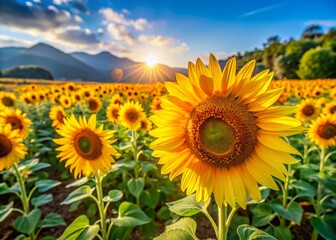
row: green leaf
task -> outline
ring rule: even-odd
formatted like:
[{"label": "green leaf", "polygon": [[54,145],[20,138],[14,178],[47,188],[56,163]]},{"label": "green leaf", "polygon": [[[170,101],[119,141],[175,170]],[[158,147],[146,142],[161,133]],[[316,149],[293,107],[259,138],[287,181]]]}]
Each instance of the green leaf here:
[{"label": "green leaf", "polygon": [[137,178],[139,179],[130,178],[127,184],[129,190],[131,194],[137,198],[139,197],[144,188],[145,183],[143,178]]},{"label": "green leaf", "polygon": [[26,236],[22,234],[18,236],[13,240],[30,240],[30,238],[26,237]]},{"label": "green leaf", "polygon": [[248,217],[246,216],[242,216],[235,214],[233,217],[229,227],[227,238],[227,239],[234,240],[238,240],[239,238],[239,236],[237,234],[237,230],[238,226],[242,225],[243,224],[249,224],[250,222]]},{"label": "green leaf", "polygon": [[58,226],[65,226],[66,224],[63,218],[59,214],[53,213],[51,213],[47,215],[39,225],[39,228],[48,228]]},{"label": "green leaf", "polygon": [[91,190],[91,187],[87,185],[85,185],[78,188],[69,194],[67,198],[61,203],[61,205],[66,204],[68,204],[67,205],[72,203],[86,198],[90,196],[94,189],[93,187]]},{"label": "green leaf", "polygon": [[98,233],[100,229],[98,225],[89,225],[89,220],[86,215],[82,215],[78,217],[65,229],[65,230],[59,240],[90,240],[94,238]]},{"label": "green leaf", "polygon": [[10,192],[9,189],[8,185],[6,184],[8,183],[2,182],[4,183],[0,183],[0,195],[6,194]]},{"label": "green leaf", "polygon": [[293,183],[292,182],[292,186],[296,189],[298,195],[302,196],[311,197],[315,196],[316,194],[316,190],[312,185],[307,182],[303,180],[299,180]]},{"label": "green leaf", "polygon": [[256,228],[247,224],[242,224],[244,225],[240,225],[237,229],[237,232],[240,240],[277,240],[276,238],[263,231]]},{"label": "green leaf", "polygon": [[323,172],[319,172],[317,175],[318,179],[317,177],[318,182],[322,183],[324,186],[324,187],[328,189],[334,193],[336,192],[336,179],[335,177],[331,177],[327,175],[327,174]]},{"label": "green leaf", "polygon": [[159,201],[160,194],[157,188],[153,188],[149,190],[147,190],[142,192],[140,196],[140,201],[146,205],[147,206],[154,209],[157,205]]},{"label": "green leaf", "polygon": [[151,221],[151,219],[136,205],[132,203],[128,202],[124,202],[120,204],[118,211],[118,218],[114,220],[114,224],[117,226],[124,227],[133,227],[145,224]]},{"label": "green leaf", "polygon": [[[166,232],[155,238],[153,239],[156,240],[170,240],[174,239],[185,240],[195,240],[195,239],[191,234],[184,230],[180,229],[176,229]],[[196,239],[198,239],[197,237]]]},{"label": "green leaf", "polygon": [[252,210],[251,210],[253,214],[252,221],[252,225],[258,227],[263,226],[271,222],[272,220],[276,215],[277,214],[274,214],[271,207],[267,203],[264,203],[256,205]]},{"label": "green leaf", "polygon": [[11,203],[6,204],[8,205],[0,206],[0,222],[4,221],[7,217],[8,216],[9,216],[13,209],[13,202],[9,202]]},{"label": "green leaf", "polygon": [[336,217],[334,216],[328,216],[328,215],[321,219],[320,219],[316,217],[312,217],[310,220],[311,225],[316,229],[319,235],[328,240],[330,240],[335,239],[336,233],[335,227]]},{"label": "green leaf", "polygon": [[254,200],[249,196],[247,200],[247,204],[250,205],[258,203],[263,202],[266,200],[269,195],[270,191],[271,190],[265,187],[259,187],[259,191],[260,189],[262,199],[259,201]]},{"label": "green leaf", "polygon": [[157,217],[160,219],[167,219],[171,217],[171,214],[168,207],[166,206],[162,206],[157,213]]},{"label": "green leaf", "polygon": [[292,235],[290,231],[287,227],[283,226],[278,226],[274,228],[274,236],[279,240],[290,240],[292,239]]},{"label": "green leaf", "polygon": [[53,201],[53,195],[51,194],[44,194],[38,197],[32,198],[31,202],[34,207],[36,208],[40,206],[42,206],[52,201]]},{"label": "green leaf", "polygon": [[35,186],[37,187],[39,192],[43,192],[47,191],[52,188],[61,184],[61,182],[54,180],[44,179],[46,180],[39,180],[35,182]]},{"label": "green leaf", "polygon": [[35,172],[42,169],[47,168],[51,166],[51,165],[52,164],[41,162],[36,165],[32,167],[31,166],[31,171]]},{"label": "green leaf", "polygon": [[154,240],[177,239],[188,239],[197,240],[196,234],[196,229],[197,225],[195,221],[191,218],[187,217],[183,218],[182,218],[178,221],[177,222],[167,226],[165,232],[158,237],[153,239],[156,239]]},{"label": "green leaf", "polygon": [[279,200],[275,200],[270,203],[271,208],[282,217],[283,217],[288,220],[293,221],[298,225],[300,225],[303,213],[303,210],[299,203],[295,202],[292,202],[291,205],[289,205],[287,209],[284,209],[282,205]]},{"label": "green leaf", "polygon": [[67,185],[66,184],[66,188],[73,187],[77,187],[81,186],[90,180],[86,177],[81,177],[83,178],[78,179]]},{"label": "green leaf", "polygon": [[170,210],[171,211],[181,216],[191,216],[196,214],[200,212],[205,212],[210,203],[210,198],[206,203],[198,202],[196,200],[196,196],[197,195],[193,194],[181,199],[173,202],[167,203],[168,206]]},{"label": "green leaf", "polygon": [[41,216],[41,210],[37,209],[33,209],[29,214],[30,215],[22,215],[17,218],[16,219],[13,224],[13,227],[19,232],[27,234],[33,233],[35,229]]},{"label": "green leaf", "polygon": [[142,165],[141,170],[143,173],[147,173],[151,171],[151,170],[155,170],[158,169],[157,166],[150,162],[143,162]]},{"label": "green leaf", "polygon": [[109,192],[107,197],[106,195],[103,199],[104,202],[116,202],[122,199],[123,195],[123,192],[119,190],[112,190],[110,191]]}]

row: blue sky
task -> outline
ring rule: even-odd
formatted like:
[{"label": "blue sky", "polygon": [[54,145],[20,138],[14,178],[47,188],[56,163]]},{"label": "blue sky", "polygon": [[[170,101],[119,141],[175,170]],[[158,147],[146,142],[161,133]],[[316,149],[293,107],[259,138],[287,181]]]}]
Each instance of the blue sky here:
[{"label": "blue sky", "polygon": [[298,39],[306,27],[312,24],[319,24],[327,30],[331,27],[336,27],[336,0],[328,0],[312,1],[294,0],[274,1],[270,0],[240,1],[229,1],[137,0],[0,0],[0,47],[9,46],[21,46],[28,47],[38,42],[45,42],[66,52],[83,51],[94,54],[103,51],[108,51],[119,57],[128,57],[133,60],[144,61],[148,55],[155,55],[160,62],[175,67],[187,67],[188,61],[195,61],[198,56],[205,60],[210,52],[214,53],[218,58],[224,58],[237,52],[242,52],[261,47],[268,37],[278,34],[283,41],[292,37]]}]

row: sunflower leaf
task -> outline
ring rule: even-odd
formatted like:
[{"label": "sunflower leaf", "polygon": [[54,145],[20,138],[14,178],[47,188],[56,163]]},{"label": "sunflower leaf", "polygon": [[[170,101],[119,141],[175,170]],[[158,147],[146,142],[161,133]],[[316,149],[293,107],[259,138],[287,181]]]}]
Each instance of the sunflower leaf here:
[{"label": "sunflower leaf", "polygon": [[242,224],[244,225],[240,225],[237,229],[237,232],[240,240],[277,240],[276,238],[263,231],[256,228],[247,224]]},{"label": "sunflower leaf", "polygon": [[128,181],[127,185],[129,190],[131,194],[137,198],[139,197],[144,188],[145,184],[144,180],[145,179],[141,178],[136,179],[132,178]]},{"label": "sunflower leaf", "polygon": [[4,221],[7,217],[8,216],[9,216],[13,209],[13,202],[10,202],[9,204],[2,206],[0,206],[0,222]]},{"label": "sunflower leaf", "polygon": [[67,198],[61,203],[61,205],[65,204],[67,205],[72,203],[86,198],[90,196],[94,190],[94,188],[91,189],[91,187],[87,185],[85,185],[78,188],[69,194]]},{"label": "sunflower leaf", "polygon": [[211,200],[209,199],[206,203],[198,202],[196,200],[196,196],[197,195],[193,194],[181,199],[173,202],[167,203],[168,206],[170,210],[171,211],[181,216],[191,216],[196,214],[200,212],[206,212]]},{"label": "sunflower leaf", "polygon": [[13,227],[19,232],[27,234],[31,234],[35,229],[41,216],[41,210],[37,209],[33,209],[28,215],[22,215],[17,218],[16,219],[13,224]]},{"label": "sunflower leaf", "polygon": [[196,229],[197,225],[195,221],[191,218],[187,217],[183,218],[182,218],[178,221],[177,222],[167,226],[165,232],[156,238],[153,239],[157,240],[163,240],[176,239],[197,240],[196,233]]},{"label": "sunflower leaf", "polygon": [[94,238],[98,233],[100,229],[98,225],[89,225],[89,220],[87,216],[83,215],[77,217],[65,230],[59,239],[60,240],[66,240],[64,239],[70,240],[81,239],[90,240]]},{"label": "sunflower leaf", "polygon": [[114,219],[114,223],[116,226],[125,227],[133,227],[145,224],[151,221],[151,219],[136,205],[132,203],[128,202],[124,202],[120,204],[118,211],[118,218]]},{"label": "sunflower leaf", "polygon": [[336,231],[334,225],[336,221],[336,217],[334,216],[325,216],[324,218],[320,219],[316,217],[312,217],[310,220],[311,225],[317,230],[318,234],[322,236],[324,238],[329,240],[334,239],[335,239],[336,233]]},{"label": "sunflower leaf", "polygon": [[43,192],[47,191],[52,188],[61,184],[61,182],[55,180],[45,179],[43,180],[39,180],[35,182],[35,186],[37,187],[39,192]]}]

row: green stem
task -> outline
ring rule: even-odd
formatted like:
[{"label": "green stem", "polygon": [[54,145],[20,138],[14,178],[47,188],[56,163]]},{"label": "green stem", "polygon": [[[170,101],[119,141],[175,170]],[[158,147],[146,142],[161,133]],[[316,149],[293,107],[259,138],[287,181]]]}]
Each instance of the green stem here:
[{"label": "green stem", "polygon": [[205,210],[204,212],[203,210],[204,215],[209,219],[210,223],[211,223],[216,235],[217,239],[219,238],[218,228],[215,222],[209,213]]},{"label": "green stem", "polygon": [[[323,186],[322,185],[319,181],[318,183],[317,190],[317,197],[315,205],[315,213],[317,218],[320,218],[321,216],[321,203]],[[321,147],[320,156],[320,164],[319,171],[320,173],[324,171],[325,163],[327,159],[325,159],[325,148],[323,147]],[[318,234],[315,228],[312,235],[312,240],[316,240],[318,238]]]},{"label": "green stem", "polygon": [[303,155],[302,159],[303,157],[303,162],[304,164],[308,163],[308,147],[305,143],[304,145],[304,151]]},{"label": "green stem", "polygon": [[106,227],[106,214],[103,200],[103,196],[102,183],[103,177],[102,177],[100,172],[98,172],[98,173],[96,176],[96,185],[98,201],[98,206],[100,217],[101,228],[102,238],[103,240],[107,240],[108,239]]},{"label": "green stem", "polygon": [[227,207],[223,205],[221,206],[222,207],[218,206],[218,219],[219,231],[219,235],[218,240],[226,240],[227,238],[228,226],[226,225],[227,219]]},{"label": "green stem", "polygon": [[18,168],[18,167],[17,163],[14,163],[13,166],[14,169],[16,174],[16,177],[19,183],[21,194],[21,198],[20,198],[22,203],[25,214],[28,215],[30,211],[29,206],[29,202],[26,200],[28,200],[25,185],[24,180]]},{"label": "green stem", "polygon": [[[135,163],[135,169],[134,167],[135,175],[135,179],[138,179],[139,177],[139,167],[138,154],[137,137],[137,132],[133,130],[132,129],[131,141],[133,149],[133,156]],[[137,206],[140,206],[140,201],[139,197],[136,197],[136,202]]]},{"label": "green stem", "polygon": [[[291,176],[291,165],[288,165],[288,175],[287,175],[283,189],[282,206],[285,209],[287,209],[287,200],[288,196],[289,184]],[[281,221],[280,222],[281,226],[284,226],[285,228],[286,219],[283,217],[281,217]]]}]

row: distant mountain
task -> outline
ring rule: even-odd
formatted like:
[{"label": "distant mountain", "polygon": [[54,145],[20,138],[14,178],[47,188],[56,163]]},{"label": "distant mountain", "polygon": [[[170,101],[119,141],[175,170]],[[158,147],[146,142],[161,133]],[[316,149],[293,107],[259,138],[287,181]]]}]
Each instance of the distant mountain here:
[{"label": "distant mountain", "polygon": [[175,81],[175,72],[187,73],[187,69],[171,68],[162,64],[158,64],[153,68],[148,68],[145,63],[135,62],[127,58],[120,58],[107,52],[102,52],[96,55],[92,55],[82,52],[77,52],[69,54],[63,52],[49,45],[43,43],[39,43],[29,48],[13,48],[15,47],[0,48],[0,70],[4,70],[16,67],[30,65],[41,67],[51,72],[55,79],[74,80],[108,82],[122,82],[145,83],[160,81]]},{"label": "distant mountain", "polygon": [[120,68],[125,69],[132,66],[133,65],[137,63],[127,58],[120,58],[113,55],[108,52],[105,51],[95,55],[91,55],[83,52],[77,52],[71,53],[71,57],[72,56],[90,66],[98,70],[103,71],[110,71],[115,68]]},{"label": "distant mountain", "polygon": [[53,47],[43,43],[40,43],[28,48],[20,51],[15,55],[11,57],[7,57],[3,62],[2,60],[0,66],[2,70],[19,66],[26,65],[34,65],[39,66],[48,70],[51,72],[55,79],[68,79],[73,80],[75,79],[87,81],[94,81],[101,73],[93,68],[78,60],[70,55],[63,52]]}]

